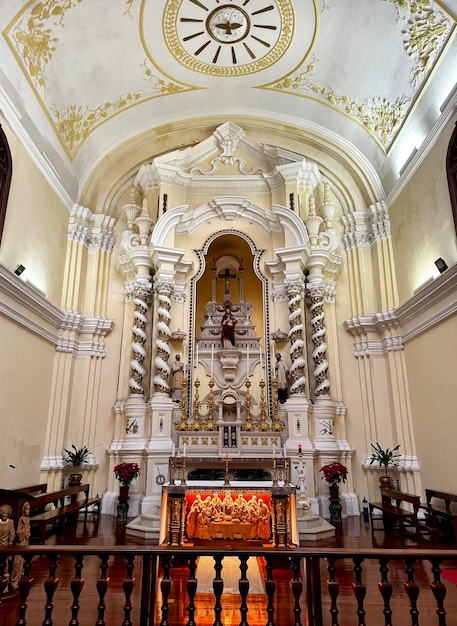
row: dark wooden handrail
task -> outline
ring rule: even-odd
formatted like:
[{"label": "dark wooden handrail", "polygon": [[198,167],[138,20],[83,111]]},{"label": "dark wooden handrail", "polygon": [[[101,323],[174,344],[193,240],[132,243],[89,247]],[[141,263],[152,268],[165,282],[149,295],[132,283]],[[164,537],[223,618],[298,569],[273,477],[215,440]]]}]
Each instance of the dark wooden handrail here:
[{"label": "dark wooden handrail", "polygon": [[[64,557],[72,559],[74,575],[70,582],[72,600],[67,608],[71,623],[77,623],[80,606],[84,601],[84,585],[95,584],[98,597],[92,622],[102,626],[109,606],[107,593],[110,583],[122,591],[123,619],[117,619],[116,623],[152,626],[158,610],[161,615],[160,626],[199,625],[195,602],[197,559],[201,556],[213,556],[215,572],[213,584],[215,623],[223,623],[222,578],[224,557],[237,556],[240,566],[239,590],[240,600],[240,623],[247,624],[249,600],[249,570],[246,566],[247,557],[265,558],[265,610],[267,626],[322,626],[326,624],[338,625],[343,609],[347,609],[348,559],[353,573],[352,584],[351,622],[345,617],[344,623],[365,624],[366,594],[376,592],[378,614],[373,624],[397,624],[390,605],[394,584],[397,592],[401,591],[409,608],[410,623],[418,623],[419,609],[426,589],[432,592],[429,601],[434,617],[420,624],[446,626],[445,598],[447,589],[441,578],[442,563],[457,570],[457,551],[434,549],[360,549],[234,547],[227,545],[170,548],[163,546],[146,547],[114,546],[43,545],[39,546],[0,548],[0,580],[5,580],[4,575],[8,557],[19,556],[23,559],[23,575],[19,584],[20,597],[14,622],[1,621],[4,606],[0,606],[0,622],[5,626],[12,624],[52,624],[52,611],[58,596],[59,566]],[[188,574],[185,586],[188,601],[187,614],[174,621],[170,616],[170,595],[173,588],[174,562],[187,569]],[[290,612],[275,613],[275,565],[287,561],[290,566]],[[86,557],[98,557],[100,576],[95,580],[83,580]],[[376,581],[365,582],[364,563],[368,561],[376,563],[378,573]],[[38,592],[37,586],[43,589],[42,599],[34,604],[33,615],[28,615],[31,589]],[[35,576],[37,557],[47,558],[47,575]],[[115,569],[119,579],[114,580],[109,561],[122,556],[124,565]],[[346,570],[344,581],[346,605],[339,602],[342,589],[338,572]],[[425,571],[430,580],[420,583]],[[141,566],[141,579],[135,578]],[[395,581],[389,580],[392,573]]]}]

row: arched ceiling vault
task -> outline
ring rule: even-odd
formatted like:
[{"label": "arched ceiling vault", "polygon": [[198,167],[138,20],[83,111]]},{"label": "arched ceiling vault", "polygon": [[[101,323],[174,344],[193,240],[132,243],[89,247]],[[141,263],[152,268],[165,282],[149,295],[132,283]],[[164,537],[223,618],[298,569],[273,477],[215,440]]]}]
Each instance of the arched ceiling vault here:
[{"label": "arched ceiling vault", "polygon": [[259,142],[295,151],[318,163],[328,178],[348,168],[365,206],[386,196],[397,184],[405,161],[425,144],[443,116],[449,116],[455,106],[457,75],[457,12],[454,0],[198,0],[7,0],[0,7],[0,110],[67,205],[77,202],[99,212],[109,207],[140,166],[158,155],[199,142],[226,120],[232,119]]}]

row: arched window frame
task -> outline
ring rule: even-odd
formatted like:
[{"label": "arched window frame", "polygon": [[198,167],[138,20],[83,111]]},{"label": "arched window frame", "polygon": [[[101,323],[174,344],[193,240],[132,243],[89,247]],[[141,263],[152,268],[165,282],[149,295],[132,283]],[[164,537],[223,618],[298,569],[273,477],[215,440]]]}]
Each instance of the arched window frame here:
[{"label": "arched window frame", "polygon": [[456,126],[452,135],[447,152],[446,165],[447,176],[452,209],[456,234],[457,236],[457,121]]},{"label": "arched window frame", "polygon": [[6,136],[0,124],[0,243],[2,238],[5,220],[12,173],[12,163],[11,154]]}]

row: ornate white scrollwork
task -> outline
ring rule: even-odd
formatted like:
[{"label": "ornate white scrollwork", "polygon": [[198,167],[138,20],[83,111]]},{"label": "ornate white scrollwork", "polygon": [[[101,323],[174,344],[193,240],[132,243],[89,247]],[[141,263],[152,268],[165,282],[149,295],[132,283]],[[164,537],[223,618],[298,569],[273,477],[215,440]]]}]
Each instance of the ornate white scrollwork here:
[{"label": "ornate white scrollwork", "polygon": [[311,324],[313,329],[312,336],[312,340],[314,347],[312,357],[315,364],[314,375],[316,383],[315,396],[329,396],[330,383],[327,377],[327,373],[329,365],[326,358],[327,346],[325,339],[326,334],[324,306],[324,292],[322,288],[315,288],[311,287],[309,291],[311,299]]},{"label": "ornate white scrollwork", "polygon": [[143,381],[145,371],[143,364],[146,353],[144,346],[146,339],[146,330],[147,318],[146,316],[148,307],[147,303],[152,285],[149,283],[138,284],[136,288],[134,302],[135,306],[134,315],[134,322],[132,330],[133,339],[132,344],[132,358],[130,362],[131,374],[129,381],[130,394],[144,394]]},{"label": "ornate white scrollwork", "polygon": [[291,346],[290,349],[291,364],[290,373],[293,381],[290,390],[291,395],[298,394],[304,394],[306,389],[305,362],[303,355],[305,344],[303,337],[303,332],[302,309],[301,304],[303,287],[300,282],[296,281],[285,284],[289,298],[288,304],[289,306],[289,321],[290,329],[288,335]]},{"label": "ornate white scrollwork", "polygon": [[169,344],[172,333],[170,326],[171,316],[170,312],[171,306],[171,294],[173,290],[173,286],[170,282],[161,280],[156,282],[155,287],[159,303],[158,308],[158,316],[157,329],[158,333],[156,341],[155,374],[153,380],[154,385],[157,392],[168,394],[170,392],[169,379],[171,369],[168,362],[171,351]]}]

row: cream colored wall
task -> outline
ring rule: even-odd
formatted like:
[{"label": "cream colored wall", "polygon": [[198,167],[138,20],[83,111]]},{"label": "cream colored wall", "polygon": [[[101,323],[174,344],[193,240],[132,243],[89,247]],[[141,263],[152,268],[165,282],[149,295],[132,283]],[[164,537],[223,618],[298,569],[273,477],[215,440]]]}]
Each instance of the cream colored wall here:
[{"label": "cream colored wall", "polygon": [[54,346],[14,323],[4,316],[0,316],[0,392],[2,400],[2,435],[0,439],[0,470],[7,464],[15,464],[16,470],[8,469],[0,479],[0,488],[14,488],[40,482],[40,465],[44,451],[45,440],[44,435],[46,428],[55,350]]},{"label": "cream colored wall", "polygon": [[[0,479],[1,487],[18,487],[40,481],[40,465],[44,454],[46,429],[52,385],[55,344],[45,340],[40,334],[28,330],[14,319],[29,319],[47,332],[57,334],[57,329],[43,320],[40,313],[31,310],[1,291],[0,302],[11,312],[9,316],[0,315],[0,395],[2,399],[2,436],[0,440],[0,470],[7,462],[15,465],[16,469],[7,471]],[[0,118],[11,151],[13,172],[2,241],[0,247],[0,263],[11,270],[20,263],[27,267],[19,280],[14,275],[12,281],[27,280],[47,294],[47,299],[56,306],[60,305],[67,237],[68,212],[32,161],[4,120]]]},{"label": "cream colored wall", "polygon": [[449,143],[457,119],[455,115],[445,128],[438,140],[405,188],[389,209],[400,303],[412,296],[414,291],[431,277],[439,275],[433,261],[442,256],[449,267],[457,262],[457,246],[446,173],[446,156]]},{"label": "cream colored wall", "polygon": [[457,427],[456,411],[457,401],[457,394],[455,382],[455,373],[457,369],[457,352],[456,348],[457,326],[457,317],[455,316],[437,325],[429,333],[424,333],[407,343],[405,350],[410,383],[412,412],[414,417],[418,459],[422,470],[423,486],[452,492],[456,492],[457,459],[456,455]]},{"label": "cream colored wall", "polygon": [[[455,477],[457,470],[455,444],[457,433],[455,414],[457,395],[455,384],[455,373],[457,366],[457,319],[455,315],[435,325],[424,323],[429,314],[424,311],[424,320],[419,309],[416,318],[409,320],[409,327],[422,325],[423,331],[405,343],[405,353],[418,460],[420,465],[423,487],[455,491]],[[440,275],[433,262],[441,256],[451,268],[457,261],[457,243],[452,215],[445,165],[448,145],[457,120],[454,116],[411,180],[390,209],[392,234],[400,300],[400,304],[407,303],[414,291],[432,277],[436,278]],[[439,309],[449,308],[449,302],[437,304],[436,317]]]},{"label": "cream colored wall", "polygon": [[60,304],[65,258],[69,212],[57,196],[2,118],[0,120],[9,144],[13,166],[13,172],[2,241],[0,247],[0,262],[12,269],[18,264],[23,264],[26,268],[22,276],[46,293],[47,299],[56,305]]}]

